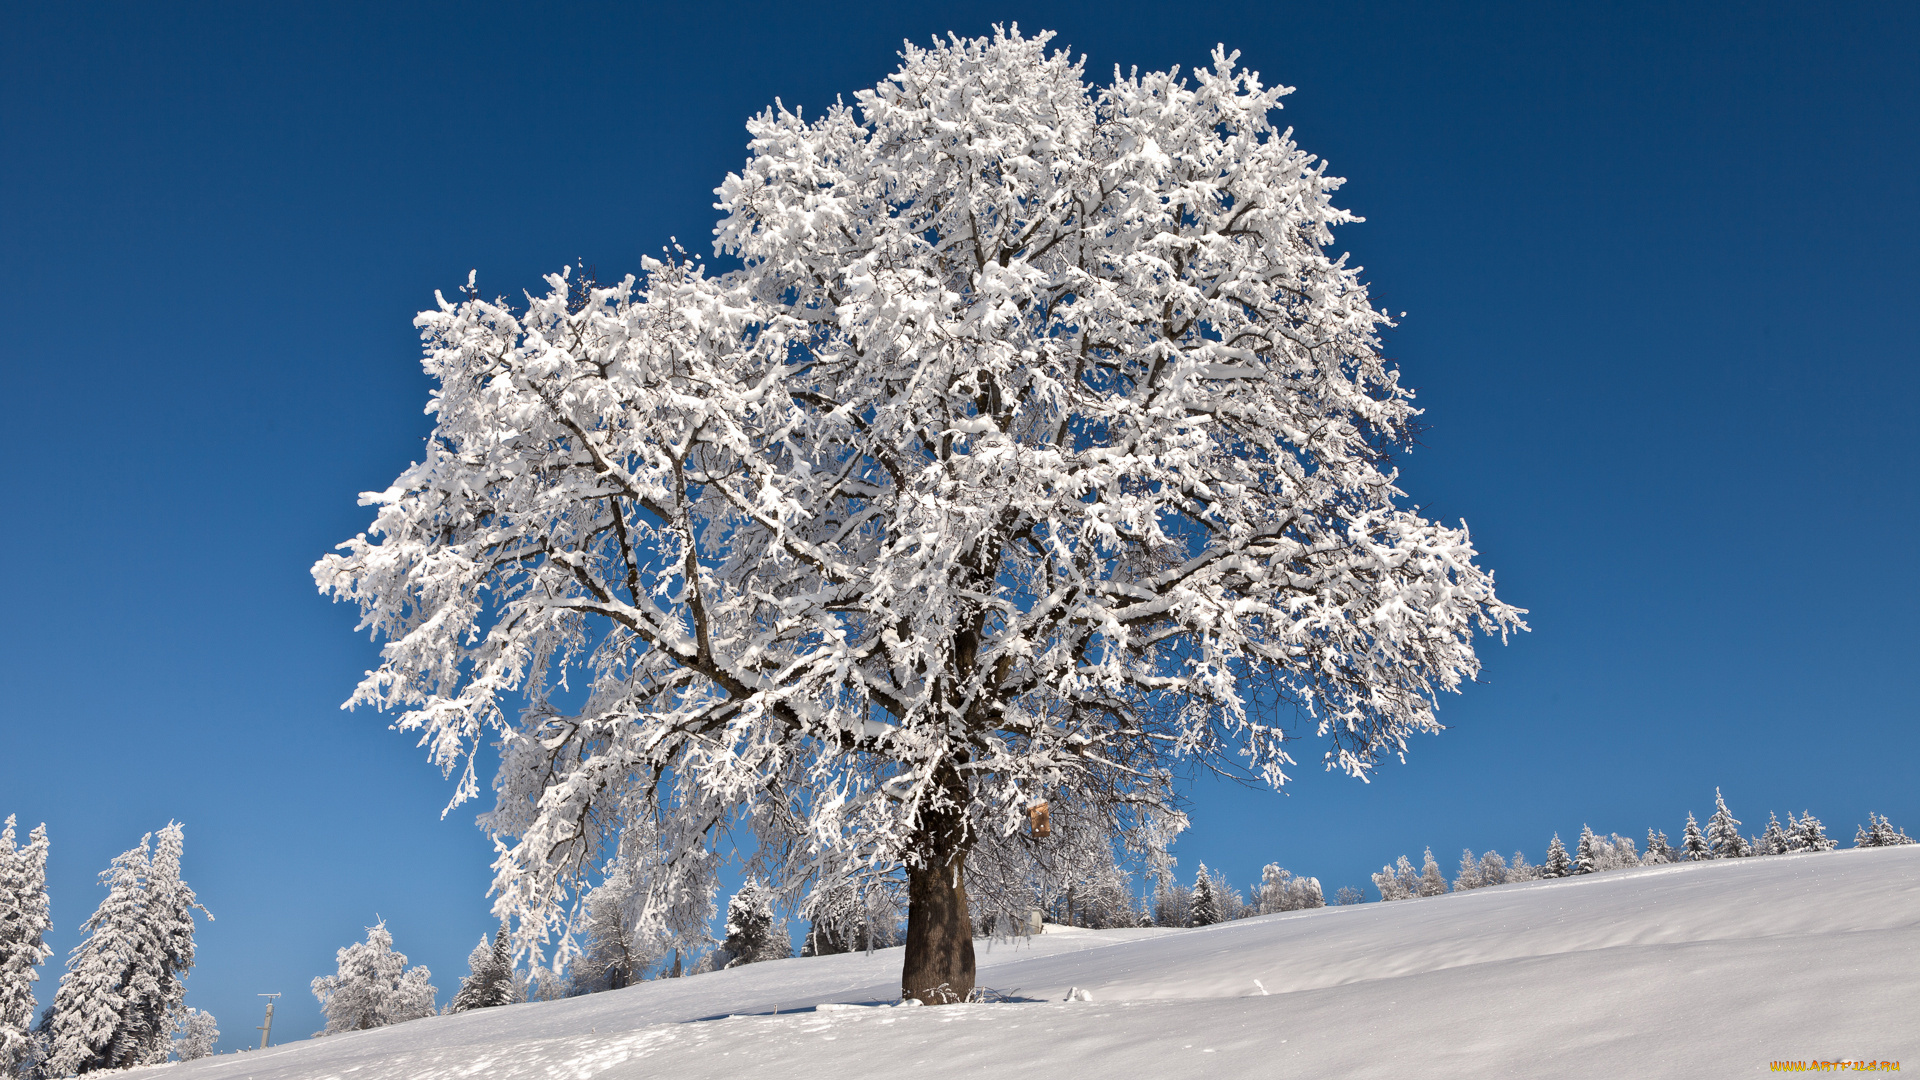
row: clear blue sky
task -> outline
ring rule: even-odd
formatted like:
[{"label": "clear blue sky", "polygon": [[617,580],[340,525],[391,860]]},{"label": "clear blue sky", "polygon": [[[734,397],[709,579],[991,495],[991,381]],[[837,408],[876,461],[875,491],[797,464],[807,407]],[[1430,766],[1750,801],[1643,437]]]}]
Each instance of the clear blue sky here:
[{"label": "clear blue sky", "polygon": [[1222,40],[1270,79],[1298,86],[1285,116],[1348,183],[1342,201],[1369,219],[1341,233],[1386,308],[1410,313],[1389,341],[1432,424],[1405,484],[1427,510],[1468,521],[1507,598],[1530,609],[1533,634],[1486,650],[1486,681],[1443,707],[1449,728],[1366,786],[1304,768],[1289,796],[1201,785],[1179,854],[1183,875],[1203,859],[1244,883],[1275,859],[1334,888],[1430,844],[1450,871],[1462,845],[1541,856],[1551,832],[1677,830],[1722,787],[1748,828],[1808,807],[1846,838],[1871,808],[1920,829],[1916,775],[1917,349],[1915,252],[1920,244],[1920,9],[1910,5],[1677,5],[1021,4],[554,5],[7,4],[0,44],[0,347],[7,475],[0,554],[10,571],[0,638],[0,811],[50,826],[58,964],[101,895],[92,878],[114,854],[174,818],[188,824],[187,874],[219,921],[203,928],[189,1001],[221,1017],[224,1050],[247,1043],[262,991],[285,991],[276,1034],[301,1038],[320,1024],[307,984],[379,914],[448,996],[487,916],[488,845],[465,808],[439,819],[449,787],[379,715],[337,709],[373,655],[348,611],[316,596],[307,567],[370,520],[354,494],[384,486],[417,454],[427,427],[412,314],[476,267],[488,289],[510,292],[577,258],[617,276],[676,235],[692,249],[711,236],[711,188],[743,159],[743,119],[776,97],[813,110],[890,72],[902,37],[985,32],[996,19],[1056,30],[1102,80],[1114,65],[1193,66]]}]

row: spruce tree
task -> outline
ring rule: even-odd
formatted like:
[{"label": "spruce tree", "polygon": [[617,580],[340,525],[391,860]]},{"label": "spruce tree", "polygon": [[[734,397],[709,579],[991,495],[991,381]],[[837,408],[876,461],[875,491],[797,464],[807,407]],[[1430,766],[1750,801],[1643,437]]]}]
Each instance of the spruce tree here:
[{"label": "spruce tree", "polygon": [[1546,860],[1541,869],[1541,876],[1545,878],[1564,878],[1572,872],[1572,865],[1562,841],[1555,832],[1551,840]]},{"label": "spruce tree", "polygon": [[1483,883],[1479,858],[1469,848],[1463,850],[1456,876],[1452,884],[1453,891],[1467,891],[1481,887]]},{"label": "spruce tree", "polygon": [[1647,834],[1647,862],[1651,864],[1670,863],[1673,859],[1673,854],[1669,846],[1667,836],[1663,831],[1659,832],[1650,827]]},{"label": "spruce tree", "polygon": [[1689,813],[1688,819],[1683,839],[1683,849],[1688,860],[1695,861],[1714,858],[1715,854],[1705,838],[1702,834],[1693,814]]},{"label": "spruce tree", "polygon": [[148,833],[137,846],[116,857],[100,878],[109,894],[83,926],[88,936],[71,952],[46,1023],[47,1055],[44,1071],[57,1077],[144,1064],[145,1050],[127,1029],[127,1010],[141,1001],[142,989],[157,982],[144,921],[144,882],[150,871],[152,837]]},{"label": "spruce tree", "polygon": [[33,830],[25,847],[15,847],[15,817],[8,816],[0,833],[0,1075],[9,1075],[28,1060],[36,1044],[32,1031],[35,1002],[32,985],[39,979],[39,967],[52,951],[43,941],[50,922],[45,867],[49,847],[44,823]]},{"label": "spruce tree", "polygon": [[784,934],[777,932],[770,897],[756,879],[749,878],[729,902],[722,950],[728,954],[725,968],[788,957],[792,947]]},{"label": "spruce tree", "polygon": [[1764,855],[1786,854],[1791,847],[1788,835],[1779,822],[1776,814],[1770,812],[1768,825],[1757,846],[1758,853]]},{"label": "spruce tree", "polygon": [[1749,854],[1747,842],[1737,829],[1740,821],[1732,816],[1719,789],[1716,786],[1716,810],[1708,822],[1707,839],[1715,858],[1726,858],[1741,857]]},{"label": "spruce tree", "polygon": [[1582,833],[1577,846],[1574,873],[1585,875],[1596,871],[1596,838],[1589,825],[1583,824]]},{"label": "spruce tree", "polygon": [[1418,897],[1428,897],[1442,895],[1447,892],[1448,886],[1443,874],[1429,847],[1424,850],[1422,869],[1416,888]]},{"label": "spruce tree", "polygon": [[1188,925],[1196,927],[1216,924],[1222,921],[1222,912],[1219,898],[1205,864],[1201,862],[1193,888],[1191,913]]},{"label": "spruce tree", "polygon": [[1896,830],[1888,818],[1869,812],[1867,827],[1857,830],[1855,841],[1855,848],[1899,846],[1916,843],[1901,830]]},{"label": "spruce tree", "polygon": [[447,1008],[450,1013],[513,1004],[522,1000],[513,965],[507,926],[503,922],[490,944],[484,936],[469,956],[470,971]]},{"label": "spruce tree", "polygon": [[159,1064],[167,1059],[174,1030],[184,1009],[185,981],[195,962],[195,909],[211,918],[181,874],[185,831],[179,822],[171,822],[155,836],[154,849],[143,891],[144,906],[142,954],[150,960],[151,979],[142,978],[129,985],[121,1041],[131,1047],[138,1047],[139,1064]]}]

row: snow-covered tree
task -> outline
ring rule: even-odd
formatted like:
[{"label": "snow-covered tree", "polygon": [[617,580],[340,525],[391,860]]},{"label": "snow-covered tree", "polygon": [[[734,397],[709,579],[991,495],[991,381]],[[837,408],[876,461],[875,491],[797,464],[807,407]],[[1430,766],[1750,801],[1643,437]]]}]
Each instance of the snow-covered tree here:
[{"label": "snow-covered tree", "polygon": [[1511,883],[1525,882],[1539,879],[1542,875],[1541,868],[1529,863],[1523,852],[1516,850],[1508,863],[1507,872],[1507,881]]},{"label": "snow-covered tree", "polygon": [[469,972],[447,1008],[450,1014],[474,1009],[514,1004],[524,1000],[524,987],[515,970],[509,942],[508,929],[503,923],[490,943],[484,936],[468,958]]},{"label": "snow-covered tree", "polygon": [[1670,848],[1667,836],[1663,831],[1657,831],[1649,827],[1647,835],[1647,853],[1644,861],[1650,865],[1674,862],[1674,854]]},{"label": "snow-covered tree", "polygon": [[1448,884],[1430,848],[1425,849],[1421,871],[1416,887],[1416,896],[1427,897],[1443,895],[1448,891]]},{"label": "snow-covered tree", "polygon": [[777,922],[768,891],[755,879],[749,877],[729,902],[722,952],[727,956],[723,966],[730,968],[763,961],[786,958],[791,955],[791,943],[783,925]]},{"label": "snow-covered tree", "polygon": [[1710,817],[1707,827],[1707,841],[1714,858],[1725,858],[1742,857],[1750,854],[1749,846],[1744,836],[1740,834],[1737,827],[1741,822],[1732,816],[1719,789],[1716,786],[1716,812]]},{"label": "snow-covered tree", "polygon": [[1453,892],[1466,891],[1478,888],[1483,885],[1479,858],[1469,848],[1464,850],[1452,886]]},{"label": "snow-covered tree", "polygon": [[1339,906],[1347,906],[1364,902],[1365,898],[1363,890],[1351,886],[1342,885],[1337,891],[1335,903]]},{"label": "snow-covered tree", "polygon": [[[1022,932],[1031,911],[1049,912],[1056,921],[1098,926],[1131,924],[1133,887],[1130,874],[1121,866],[1116,849],[1128,846],[1096,809],[1079,801],[1052,799],[1049,833],[1038,837],[1028,830],[982,835],[969,853],[965,881],[971,921],[982,933]],[[1140,838],[1129,854],[1142,856],[1150,867],[1166,860],[1165,845],[1174,838],[1171,831]],[[889,882],[885,885],[889,895],[900,891]],[[872,890],[876,883],[870,876],[866,888]]]},{"label": "snow-covered tree", "polygon": [[1757,853],[1761,855],[1771,855],[1784,854],[1792,849],[1788,834],[1778,821],[1776,814],[1770,812],[1768,825],[1756,845]]},{"label": "snow-covered tree", "polygon": [[1478,879],[1482,887],[1501,885],[1510,880],[1508,863],[1497,851],[1489,850],[1481,856],[1478,868]]},{"label": "snow-covered tree", "polygon": [[217,1027],[217,1020],[212,1014],[193,1008],[186,1008],[178,1017],[171,1046],[173,1057],[182,1062],[195,1060],[212,1055],[220,1033]]},{"label": "snow-covered tree", "polygon": [[1277,864],[1268,864],[1263,870],[1261,883],[1258,889],[1254,913],[1261,914],[1325,907],[1326,902],[1319,880],[1312,877],[1296,877]]},{"label": "snow-covered tree", "polygon": [[35,1007],[34,987],[41,965],[53,952],[43,941],[50,926],[49,900],[46,885],[46,866],[49,844],[44,824],[33,828],[25,845],[16,845],[16,819],[9,815],[0,829],[0,1075],[10,1075],[36,1053],[32,1030]]},{"label": "snow-covered tree", "polygon": [[1196,927],[1216,924],[1223,921],[1223,913],[1214,880],[1203,861],[1199,866],[1192,892],[1192,901],[1188,925]]},{"label": "snow-covered tree", "polygon": [[1682,847],[1688,860],[1693,861],[1708,859],[1715,857],[1714,851],[1702,834],[1693,814],[1689,813],[1684,835]]},{"label": "snow-covered tree", "polygon": [[139,845],[115,858],[100,878],[109,893],[83,927],[89,936],[71,953],[47,1021],[46,1071],[57,1076],[164,1062],[170,1050],[172,1035],[184,1007],[185,979],[194,963],[194,910],[206,913],[181,875],[184,827],[173,821],[157,835],[143,836]]},{"label": "snow-covered tree", "polygon": [[1555,832],[1551,840],[1546,860],[1541,869],[1541,876],[1547,878],[1562,878],[1572,873],[1572,864],[1561,840]]},{"label": "snow-covered tree", "polygon": [[[898,927],[903,915],[903,897],[893,880],[881,880],[863,885],[854,881],[813,893],[804,911],[810,925],[802,943],[801,956],[828,955],[889,947],[898,944]],[[1009,933],[1016,932],[1017,918],[1006,918],[999,929]],[[1134,915],[1131,897],[1127,897],[1126,925],[1133,925]],[[978,919],[983,928],[991,926],[993,918]]]},{"label": "snow-covered tree", "polygon": [[1155,925],[1172,928],[1191,926],[1193,906],[1193,890],[1182,883],[1164,880],[1156,883],[1152,915]]},{"label": "snow-covered tree", "polygon": [[1578,874],[1590,874],[1599,869],[1597,861],[1597,839],[1589,825],[1583,824],[1582,832],[1576,850],[1573,873]]},{"label": "snow-covered tree", "polygon": [[1401,855],[1395,863],[1387,864],[1380,873],[1373,875],[1374,884],[1381,894],[1382,901],[1412,898],[1419,895],[1421,875],[1413,866],[1407,856]]},{"label": "snow-covered tree", "polygon": [[1838,841],[1829,837],[1824,833],[1823,824],[1808,811],[1804,811],[1792,834],[1798,849],[1813,852],[1829,851],[1838,847]]},{"label": "snow-covered tree", "polygon": [[1906,835],[1903,830],[1897,830],[1886,817],[1870,812],[1867,825],[1857,829],[1854,844],[1856,848],[1896,846],[1911,844],[1916,841]]},{"label": "snow-covered tree", "polygon": [[337,950],[337,974],[315,978],[310,985],[326,1019],[326,1026],[316,1036],[381,1027],[434,1015],[436,988],[429,983],[430,971],[424,966],[407,967],[407,956],[392,949],[393,938],[382,920],[368,930],[367,941]]},{"label": "snow-covered tree", "polygon": [[377,509],[371,528],[313,568],[320,589],[353,604],[385,646],[350,701],[398,711],[444,769],[461,771],[456,802],[478,792],[473,754],[498,740],[496,912],[519,919],[526,948],[566,922],[562,909],[628,818],[655,815],[667,860],[730,835],[780,891],[857,866],[899,865],[910,879],[904,992],[926,1002],[963,998],[974,982],[962,864],[980,835],[1022,828],[1030,805],[1066,790],[1132,832],[1171,812],[1171,753],[1285,782],[1289,719],[1310,714],[1328,767],[1360,776],[1436,725],[1433,702],[1478,673],[1473,634],[1521,629],[1520,611],[1498,600],[1465,530],[1423,519],[1398,487],[1391,454],[1408,441],[1416,408],[1376,338],[1384,323],[1356,269],[1328,255],[1339,182],[1272,120],[1287,87],[1267,87],[1223,50],[1188,79],[1153,72],[1090,88],[1079,66],[1040,37],[1001,33],[905,50],[898,72],[813,121],[779,108],[750,120],[750,160],[719,187],[717,246],[741,267],[718,277],[684,261],[646,262],[644,279],[576,291],[560,274],[521,311],[470,292],[421,316],[436,424],[424,460],[363,501]]}]

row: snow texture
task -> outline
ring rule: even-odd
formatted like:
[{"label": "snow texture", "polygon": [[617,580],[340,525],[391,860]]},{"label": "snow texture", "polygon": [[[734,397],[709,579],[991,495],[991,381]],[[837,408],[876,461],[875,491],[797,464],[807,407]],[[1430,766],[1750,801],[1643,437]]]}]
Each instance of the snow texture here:
[{"label": "snow texture", "polygon": [[910,1072],[924,1078],[1028,1075],[1442,1077],[1734,1076],[1766,1071],[1771,1060],[1920,1060],[1920,847],[1682,863],[1472,890],[1420,903],[1324,907],[1186,930],[1083,931],[1055,927],[1023,944],[980,942],[981,982],[1011,999],[1003,1003],[933,1008],[885,1007],[897,994],[897,951],[776,961],[580,998],[491,1009],[169,1067],[168,1080],[404,1080],[557,1078],[736,1077],[776,1068],[783,1080],[829,1080]]}]

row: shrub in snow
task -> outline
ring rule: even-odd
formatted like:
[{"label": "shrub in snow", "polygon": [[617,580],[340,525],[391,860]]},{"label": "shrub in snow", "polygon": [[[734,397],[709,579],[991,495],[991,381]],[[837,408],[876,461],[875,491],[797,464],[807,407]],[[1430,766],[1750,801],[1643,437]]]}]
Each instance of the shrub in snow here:
[{"label": "shrub in snow", "polygon": [[407,956],[392,949],[392,937],[383,920],[368,929],[368,940],[337,950],[337,974],[315,978],[310,986],[326,1019],[325,1027],[316,1036],[381,1027],[433,1015],[436,990],[429,982],[431,972],[423,966],[407,968]]},{"label": "shrub in snow", "polygon": [[681,260],[643,263],[644,279],[579,288],[559,274],[520,311],[474,291],[421,315],[435,423],[423,460],[367,499],[376,519],[313,568],[320,589],[357,606],[383,651],[350,700],[388,710],[461,777],[456,802],[478,794],[474,755],[498,740],[496,913],[518,920],[523,948],[565,928],[568,905],[630,820],[660,820],[658,868],[731,834],[779,891],[877,865],[912,879],[903,991],[928,1003],[966,997],[974,981],[963,862],[978,837],[1017,828],[1036,797],[1065,790],[1137,836],[1174,818],[1173,756],[1235,761],[1278,786],[1289,763],[1284,730],[1245,708],[1254,676],[1316,715],[1328,763],[1358,777],[1436,724],[1433,703],[1479,671],[1473,636],[1522,629],[1521,612],[1499,600],[1466,531],[1424,519],[1399,487],[1392,452],[1409,441],[1417,407],[1380,350],[1378,312],[1356,268],[1330,253],[1338,180],[1273,121],[1282,97],[1223,49],[1190,76],[1142,72],[1096,88],[1047,37],[995,34],[905,49],[898,73],[811,121],[779,107],[750,119],[750,159],[719,187],[717,246],[740,266],[719,276]]},{"label": "shrub in snow", "polygon": [[10,1075],[39,1054],[31,1028],[36,1005],[33,990],[42,963],[53,951],[43,941],[50,919],[45,870],[49,844],[44,824],[33,828],[24,847],[16,844],[16,819],[9,815],[0,831],[0,1075]]}]

